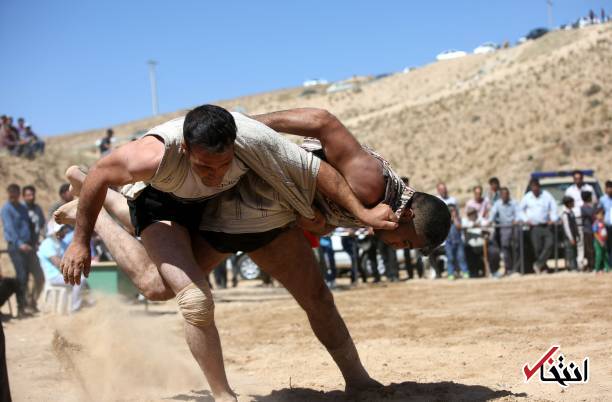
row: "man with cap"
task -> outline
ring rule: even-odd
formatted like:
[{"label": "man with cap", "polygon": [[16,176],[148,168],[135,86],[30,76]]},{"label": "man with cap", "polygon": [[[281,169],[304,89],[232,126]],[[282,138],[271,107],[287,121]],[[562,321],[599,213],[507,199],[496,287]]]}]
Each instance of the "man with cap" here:
[{"label": "man with cap", "polygon": [[37,254],[47,283],[54,286],[65,286],[72,287],[72,299],[70,311],[74,312],[80,309],[83,301],[82,294],[82,290],[88,285],[86,280],[83,276],[79,284],[71,285],[66,285],[59,267],[63,255],[68,245],[63,241],[67,235],[71,230],[69,226],[56,223],[54,220],[50,220],[47,225],[47,236],[40,245]]}]

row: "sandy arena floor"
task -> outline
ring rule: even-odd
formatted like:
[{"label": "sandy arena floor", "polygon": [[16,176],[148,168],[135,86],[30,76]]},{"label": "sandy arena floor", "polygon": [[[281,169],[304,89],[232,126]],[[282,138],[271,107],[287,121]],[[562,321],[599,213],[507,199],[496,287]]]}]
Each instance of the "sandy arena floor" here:
[{"label": "sandy arena floor", "polygon": [[[370,401],[452,400],[483,401],[611,400],[612,391],[612,275],[562,274],[520,277],[501,280],[464,280],[454,282],[423,280],[383,285],[369,285],[335,292],[336,301],[351,331],[365,365],[372,375],[388,386],[379,392],[360,396],[357,400]],[[117,300],[100,298],[97,306],[70,317],[44,316],[5,323],[9,371],[14,401],[212,401],[204,380],[182,337],[182,321],[173,302],[155,305],[146,314],[142,305],[131,305]],[[346,400],[340,373],[311,332],[304,314],[282,288],[258,288],[252,281],[236,289],[217,292],[216,316],[222,339],[229,378],[241,401],[327,401]],[[587,355],[590,359],[588,384],[573,384],[564,390],[556,383],[540,383],[535,375],[527,385],[521,370],[525,363],[534,364],[553,344],[559,344],[565,357],[580,363]]]}]

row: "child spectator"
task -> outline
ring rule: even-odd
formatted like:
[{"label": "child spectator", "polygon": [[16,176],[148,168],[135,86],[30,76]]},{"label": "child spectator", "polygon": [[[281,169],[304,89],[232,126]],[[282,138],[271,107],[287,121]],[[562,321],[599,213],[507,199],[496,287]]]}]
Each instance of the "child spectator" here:
[{"label": "child spectator", "polygon": [[581,193],[583,204],[581,207],[581,211],[583,234],[584,238],[583,242],[584,246],[584,255],[587,263],[585,269],[591,271],[594,266],[594,254],[593,233],[592,229],[594,221],[593,218],[595,211],[595,209],[592,203],[592,193],[587,191]]},{"label": "child spectator", "polygon": [[445,243],[445,247],[447,262],[448,280],[454,280],[457,266],[457,263],[459,265],[463,278],[468,278],[470,277],[466,261],[464,245],[462,237],[462,225],[460,216],[457,208],[454,204],[450,204],[449,209],[451,213],[451,225],[449,233]]},{"label": "child spectator", "polygon": [[564,246],[566,262],[570,271],[577,271],[577,246],[579,234],[575,216],[573,212],[574,204],[575,204],[574,199],[570,196],[564,196],[562,200],[563,208],[561,217],[564,231]]},{"label": "child spectator", "polygon": [[608,235],[606,227],[604,223],[604,210],[600,208],[596,212],[595,217],[595,221],[593,225],[594,244],[595,254],[595,262],[594,271],[600,273],[604,268],[606,273],[610,271],[610,266],[608,262],[608,257],[606,245]]}]

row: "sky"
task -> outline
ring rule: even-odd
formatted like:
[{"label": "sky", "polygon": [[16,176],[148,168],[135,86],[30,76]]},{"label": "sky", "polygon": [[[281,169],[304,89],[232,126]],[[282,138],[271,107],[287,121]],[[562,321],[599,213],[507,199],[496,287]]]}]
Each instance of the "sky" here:
[{"label": "sky", "polygon": [[[547,0],[457,0],[301,1],[109,0],[0,0],[0,45],[3,50],[0,60],[0,113],[25,118],[37,133],[44,136],[104,127],[146,117],[152,114],[150,83],[147,60],[157,60],[157,79],[160,114],[218,100],[301,85],[305,79],[322,78],[333,81],[356,75],[395,72],[409,66],[418,67],[432,62],[440,51],[451,49],[471,51],[483,42],[514,42],[533,28],[548,25]],[[570,22],[588,13],[589,9],[612,11],[612,0],[553,0],[554,25]]]}]

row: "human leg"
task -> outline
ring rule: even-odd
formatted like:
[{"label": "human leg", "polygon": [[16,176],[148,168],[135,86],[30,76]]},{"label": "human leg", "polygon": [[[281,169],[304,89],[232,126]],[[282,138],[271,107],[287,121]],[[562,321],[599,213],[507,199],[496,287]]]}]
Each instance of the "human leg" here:
[{"label": "human leg", "polygon": [[16,293],[18,309],[20,314],[24,313],[27,303],[26,294],[28,274],[23,253],[19,250],[17,246],[10,244],[8,248],[8,252],[15,271],[18,284],[18,288]]},{"label": "human leg", "polygon": [[605,252],[604,246],[602,246],[595,238],[594,243],[595,261],[594,268],[594,272],[598,272],[603,269],[604,263],[604,256],[605,258],[604,250]]},{"label": "human leg", "polygon": [[[210,289],[207,282],[207,276],[211,269],[228,256],[211,250],[207,258],[200,252],[201,259],[197,262],[192,249],[192,242],[189,232],[183,227],[171,222],[156,222],[147,227],[142,233],[144,247],[155,264],[164,280],[177,296],[177,301],[185,320],[185,334],[186,340],[194,357],[204,372],[215,398],[231,400],[236,400],[228,382],[225,371],[220,340],[217,328],[214,322],[214,306]],[[199,242],[194,242],[194,246],[203,245],[204,239]]]},{"label": "human leg", "polygon": [[[336,307],[331,293],[325,284],[316,264],[314,257],[306,240],[298,228],[293,228],[284,232],[269,244],[249,254],[256,263],[285,286],[306,313],[313,331],[321,343],[326,347],[345,378],[347,390],[360,389],[379,384],[370,378],[362,364],[347,328]],[[296,265],[295,261],[299,261],[300,265]]]},{"label": "human leg", "polygon": [[37,311],[37,302],[44,288],[45,278],[38,258],[34,250],[33,250],[25,254],[25,260],[27,268],[28,273],[32,275],[33,281],[33,285],[31,290],[29,293],[29,298],[28,302],[31,308],[35,311]]},{"label": "human leg", "polygon": [[454,243],[447,241],[444,246],[445,248],[445,252],[447,260],[447,274],[449,279],[454,277],[456,270],[456,251],[455,253],[456,248]]}]

